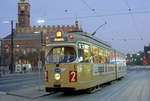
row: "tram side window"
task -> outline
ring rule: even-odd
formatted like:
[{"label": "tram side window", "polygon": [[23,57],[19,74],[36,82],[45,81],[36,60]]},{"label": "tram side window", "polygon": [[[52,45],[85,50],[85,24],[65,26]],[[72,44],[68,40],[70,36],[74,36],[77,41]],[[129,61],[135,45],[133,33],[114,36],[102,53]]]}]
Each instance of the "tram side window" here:
[{"label": "tram side window", "polygon": [[103,63],[104,53],[103,55],[104,50],[100,48],[99,49],[99,63]]},{"label": "tram side window", "polygon": [[93,63],[98,64],[99,62],[98,52],[98,48],[94,46],[92,46],[92,50],[93,58]]},{"label": "tram side window", "polygon": [[110,63],[111,55],[111,51],[109,49],[107,52],[107,60],[106,58],[107,61],[105,62]]},{"label": "tram side window", "polygon": [[110,64],[114,64],[114,60],[115,54],[114,56],[114,51],[111,50],[110,53]]},{"label": "tram side window", "polygon": [[78,50],[79,62],[81,62],[84,63],[82,62],[89,63],[91,61],[90,56],[90,46],[85,44],[79,43]]},{"label": "tram side window", "polygon": [[106,59],[107,53],[106,55],[106,50],[104,50],[103,62],[104,63],[106,63]]}]

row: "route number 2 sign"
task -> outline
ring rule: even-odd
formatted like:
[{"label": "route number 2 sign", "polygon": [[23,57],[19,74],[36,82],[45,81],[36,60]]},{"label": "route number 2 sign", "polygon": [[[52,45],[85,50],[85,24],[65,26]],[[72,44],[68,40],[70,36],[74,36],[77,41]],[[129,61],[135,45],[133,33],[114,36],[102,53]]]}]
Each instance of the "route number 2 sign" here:
[{"label": "route number 2 sign", "polygon": [[69,71],[69,82],[77,82],[77,71]]}]

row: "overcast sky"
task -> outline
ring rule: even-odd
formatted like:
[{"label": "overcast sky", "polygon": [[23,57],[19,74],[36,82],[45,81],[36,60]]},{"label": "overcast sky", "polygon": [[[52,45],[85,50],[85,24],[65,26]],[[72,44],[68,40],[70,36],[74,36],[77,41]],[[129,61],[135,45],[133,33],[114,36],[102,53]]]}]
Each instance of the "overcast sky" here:
[{"label": "overcast sky", "polygon": [[[99,26],[105,23],[105,21],[108,23],[98,30],[96,36],[105,41],[109,42],[112,46],[112,47],[125,53],[134,53],[139,51],[143,51],[144,45],[148,45],[150,42],[150,0],[29,0],[31,5],[31,25],[38,25],[36,21],[39,19],[45,19],[46,23],[45,24],[50,26],[55,25],[70,25],[74,24],[74,22],[77,15],[79,22],[79,23],[82,27],[84,31],[91,33],[95,31]],[[9,33],[10,33],[10,24],[4,24],[3,21],[8,20],[16,20],[17,18],[17,4],[19,0],[1,0],[0,7],[0,36],[3,37]]]}]

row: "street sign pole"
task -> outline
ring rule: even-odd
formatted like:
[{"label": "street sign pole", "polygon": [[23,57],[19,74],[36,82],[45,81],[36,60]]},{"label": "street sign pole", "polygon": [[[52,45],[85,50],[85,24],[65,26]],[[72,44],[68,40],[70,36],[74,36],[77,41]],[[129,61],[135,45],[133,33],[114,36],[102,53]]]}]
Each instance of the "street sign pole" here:
[{"label": "street sign pole", "polygon": [[38,77],[39,90],[41,90],[40,84],[41,78],[41,71],[40,71],[42,68],[42,61],[39,60],[38,62],[38,66],[39,74],[38,72],[39,76],[38,75],[39,79]]}]

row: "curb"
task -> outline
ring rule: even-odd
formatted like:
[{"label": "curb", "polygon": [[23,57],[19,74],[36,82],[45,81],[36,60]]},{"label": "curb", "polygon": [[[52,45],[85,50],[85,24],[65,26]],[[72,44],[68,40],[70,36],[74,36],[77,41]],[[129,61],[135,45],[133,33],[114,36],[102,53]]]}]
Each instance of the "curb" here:
[{"label": "curb", "polygon": [[11,93],[7,93],[4,95],[8,95],[20,97],[28,99],[36,99],[46,96],[50,95],[55,93],[56,92],[53,92],[49,93],[36,96],[31,97],[20,95]]},{"label": "curb", "polygon": [[47,96],[55,93],[56,92],[50,92],[52,93],[45,94],[38,96],[33,97],[30,99],[37,99],[41,97]]},{"label": "curb", "polygon": [[54,92],[49,92],[51,93],[45,92],[44,87],[43,85],[42,88],[43,89],[38,89],[38,87],[29,88],[27,89],[19,90],[11,92],[6,93],[6,95],[10,95],[24,98],[29,99],[35,99],[46,96],[56,93]]}]

